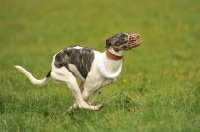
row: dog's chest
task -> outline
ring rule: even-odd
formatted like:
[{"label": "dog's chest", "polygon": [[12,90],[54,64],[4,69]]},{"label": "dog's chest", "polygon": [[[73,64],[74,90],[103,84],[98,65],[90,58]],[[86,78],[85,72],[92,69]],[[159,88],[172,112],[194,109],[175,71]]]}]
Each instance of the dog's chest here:
[{"label": "dog's chest", "polygon": [[102,76],[97,67],[97,62],[99,59],[99,55],[100,57],[101,53],[95,51],[95,58],[93,63],[92,64],[91,71],[89,72],[85,82],[86,87],[93,87],[93,89],[97,89],[103,87],[112,83],[117,79],[115,78],[106,78]]}]

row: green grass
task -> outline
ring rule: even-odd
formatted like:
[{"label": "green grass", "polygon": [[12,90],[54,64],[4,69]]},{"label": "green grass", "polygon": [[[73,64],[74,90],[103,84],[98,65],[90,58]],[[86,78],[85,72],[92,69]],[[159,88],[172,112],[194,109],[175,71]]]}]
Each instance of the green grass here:
[{"label": "green grass", "polygon": [[[105,0],[97,1],[89,0],[85,1],[79,0],[75,1],[51,0],[36,0],[32,1],[20,0],[10,0],[8,1],[0,1],[0,107],[0,131],[4,132],[17,131],[49,131],[95,131],[99,132],[104,131],[108,132],[157,131],[173,131],[171,132],[183,131],[187,132],[191,131],[196,132],[200,131],[200,33],[200,4],[199,0],[156,0],[152,1],[142,0],[135,1],[129,0],[118,1],[114,0]],[[95,49],[103,52],[105,44],[101,39],[124,31],[135,33],[140,33],[143,41],[141,46],[126,53],[123,60],[123,68],[122,72],[115,83],[102,89],[102,93],[96,99],[95,104],[103,104],[104,108],[99,111],[92,111],[80,109],[70,112],[67,111],[75,100],[70,90],[64,85],[57,85],[51,80],[48,84],[43,87],[38,87],[31,84],[28,79],[15,69],[13,65],[21,65],[31,72],[37,78],[43,78],[49,70],[53,55],[63,48],[68,46],[77,44]]]}]

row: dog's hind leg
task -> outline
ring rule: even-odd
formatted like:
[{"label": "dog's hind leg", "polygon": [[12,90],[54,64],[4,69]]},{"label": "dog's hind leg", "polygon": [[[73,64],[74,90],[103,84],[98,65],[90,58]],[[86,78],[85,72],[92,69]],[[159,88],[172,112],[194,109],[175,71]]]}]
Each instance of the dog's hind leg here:
[{"label": "dog's hind leg", "polygon": [[[74,103],[69,109],[70,110],[78,108],[78,104],[76,100]],[[81,94],[84,88],[84,82],[82,80],[79,87],[81,91]]]},{"label": "dog's hind leg", "polygon": [[79,108],[83,108],[93,110],[99,110],[101,107],[101,105],[93,106],[88,105],[84,100],[84,99],[88,97],[89,93],[84,89],[82,93],[81,92],[80,88],[79,87],[75,76],[69,71],[64,67],[58,68],[52,67],[51,77],[54,81],[66,84],[72,92],[74,95]]},{"label": "dog's hind leg", "polygon": [[84,82],[82,80],[79,87],[81,91],[81,94],[84,89]]}]

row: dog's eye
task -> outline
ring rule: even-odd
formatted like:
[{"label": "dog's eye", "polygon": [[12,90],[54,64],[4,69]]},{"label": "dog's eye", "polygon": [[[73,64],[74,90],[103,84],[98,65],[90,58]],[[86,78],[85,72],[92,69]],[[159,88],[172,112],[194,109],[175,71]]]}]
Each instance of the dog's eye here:
[{"label": "dog's eye", "polygon": [[115,44],[116,45],[118,46],[121,45],[120,41],[116,41]]}]

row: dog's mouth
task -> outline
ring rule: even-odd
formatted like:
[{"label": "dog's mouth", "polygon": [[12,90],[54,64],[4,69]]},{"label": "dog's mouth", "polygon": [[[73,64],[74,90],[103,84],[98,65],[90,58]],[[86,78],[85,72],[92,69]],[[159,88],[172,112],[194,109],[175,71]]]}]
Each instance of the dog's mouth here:
[{"label": "dog's mouth", "polygon": [[115,48],[119,50],[129,50],[133,48],[135,48],[141,44],[142,42],[141,38],[139,34],[129,34],[128,39],[129,40],[125,43],[119,46],[112,46]]}]

